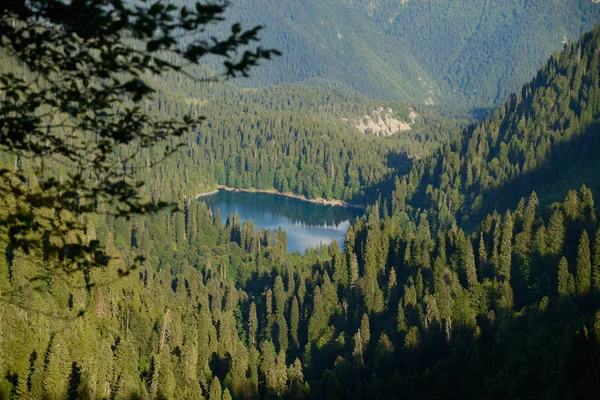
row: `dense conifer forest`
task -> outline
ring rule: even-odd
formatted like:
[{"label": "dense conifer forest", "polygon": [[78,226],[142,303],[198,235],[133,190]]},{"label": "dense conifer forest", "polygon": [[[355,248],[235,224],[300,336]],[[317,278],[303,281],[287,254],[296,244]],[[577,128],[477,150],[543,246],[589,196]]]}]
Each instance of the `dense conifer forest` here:
[{"label": "dense conifer forest", "polygon": [[[284,82],[303,82],[322,87],[339,87],[352,90],[377,98],[404,99],[416,103],[431,100],[437,104],[458,103],[485,107],[502,104],[511,93],[519,90],[523,83],[529,80],[553,51],[561,48],[565,41],[575,41],[581,33],[600,23],[600,5],[590,0],[523,0],[509,1],[463,0],[448,1],[442,0],[333,0],[296,2],[289,0],[280,1],[276,6],[265,0],[245,0],[234,3],[229,15],[235,20],[264,24],[267,28],[264,34],[265,43],[285,50],[283,56],[263,69],[256,70],[250,82],[239,82],[244,85],[269,84]],[[253,8],[257,13],[246,13]]]},{"label": "dense conifer forest", "polygon": [[[175,201],[178,207],[122,219],[110,214],[111,205],[98,204],[93,213],[77,217],[84,228],[73,231],[67,242],[101,242],[111,260],[106,267],[74,272],[55,267],[64,260],[39,248],[28,252],[6,244],[11,231],[0,230],[0,399],[216,399],[509,398],[595,398],[600,389],[600,224],[594,200],[600,197],[600,136],[600,26],[553,53],[534,78],[477,124],[427,108],[395,102],[370,100],[343,91],[289,84],[259,89],[242,89],[232,84],[199,84],[173,73],[149,79],[158,92],[141,106],[152,119],[170,115],[208,116],[202,124],[167,144],[179,149],[156,165],[167,145],[135,153],[131,148],[118,147],[119,167],[145,182],[141,196]],[[285,231],[263,229],[235,214],[223,218],[194,197],[218,184],[242,188],[273,189],[314,198],[340,199],[367,204],[365,215],[349,226],[342,249],[335,241],[300,254],[287,252]],[[360,133],[353,122],[381,107],[391,107],[402,121],[417,113],[411,130],[387,138]],[[0,168],[23,172],[25,187],[37,187],[36,160],[0,153]],[[58,180],[73,172],[60,162],[49,163]],[[361,1],[352,3],[375,20],[383,18],[369,4]],[[0,64],[1,72],[18,71],[21,66],[5,55]],[[15,206],[2,197],[0,214]]]}]

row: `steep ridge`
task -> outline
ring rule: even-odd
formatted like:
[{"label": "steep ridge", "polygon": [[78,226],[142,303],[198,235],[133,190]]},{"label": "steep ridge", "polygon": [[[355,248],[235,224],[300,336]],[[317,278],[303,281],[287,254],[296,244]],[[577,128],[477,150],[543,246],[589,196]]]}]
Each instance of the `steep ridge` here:
[{"label": "steep ridge", "polygon": [[[435,154],[417,163],[409,174],[397,182],[396,201],[404,204],[406,198],[414,208],[426,209],[437,225],[448,226],[455,222],[466,224],[475,223],[481,215],[494,209],[504,209],[514,207],[520,198],[527,195],[539,185],[549,185],[572,168],[580,168],[598,157],[593,150],[600,143],[596,124],[600,116],[599,57],[600,27],[584,35],[578,42],[568,44],[561,53],[556,52],[532,81],[523,87],[520,95],[513,95],[508,102],[481,123],[466,130],[463,136],[447,143]],[[591,174],[592,181],[581,182],[597,188],[597,174]]]}]

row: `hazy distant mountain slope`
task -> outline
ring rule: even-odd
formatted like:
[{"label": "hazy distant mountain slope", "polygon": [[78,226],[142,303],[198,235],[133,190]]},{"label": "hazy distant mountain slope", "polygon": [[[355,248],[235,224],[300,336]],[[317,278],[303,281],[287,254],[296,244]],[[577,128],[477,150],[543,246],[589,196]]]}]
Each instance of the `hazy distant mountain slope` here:
[{"label": "hazy distant mountain slope", "polygon": [[526,0],[504,1],[478,0],[319,0],[292,1],[240,0],[233,3],[227,17],[232,21],[241,21],[247,25],[264,24],[263,45],[277,47],[283,51],[283,56],[259,69],[248,84],[261,85],[285,82],[303,82],[325,87],[333,85],[376,97],[413,99],[422,103],[430,97],[437,103],[458,101],[465,104],[485,106],[500,102],[534,75],[538,67],[553,51],[562,47],[564,40],[573,40],[600,21],[600,5],[589,0]]},{"label": "hazy distant mountain slope", "polygon": [[[279,48],[284,54],[253,72],[252,79],[239,82],[245,86],[252,87],[291,82],[307,83],[319,87],[335,87],[377,98],[403,99],[418,102],[448,103],[487,107],[502,102],[510,93],[519,90],[521,84],[534,76],[538,68],[554,50],[561,49],[566,40],[575,40],[582,31],[590,29],[600,21],[600,4],[587,0],[522,0],[502,1],[480,0],[309,0],[299,1],[237,0],[232,3],[225,16],[228,21],[241,23],[246,27],[264,25],[261,46]],[[170,0],[176,3],[192,4],[194,0]]]},{"label": "hazy distant mountain slope", "polygon": [[262,40],[261,45],[281,49],[284,55],[256,70],[250,83],[254,85],[275,84],[283,82],[307,82],[321,87],[338,86],[374,97],[410,99],[421,102],[431,97],[435,100],[439,93],[433,81],[414,59],[413,54],[397,39],[383,33],[376,23],[363,15],[359,10],[336,0],[317,1],[313,0],[299,1],[283,0],[275,2],[266,0],[246,0],[233,3],[227,15],[231,21],[241,21],[245,25],[264,24],[266,28],[261,34]]},{"label": "hazy distant mountain slope", "polygon": [[473,104],[488,104],[501,101],[510,93],[518,90],[523,82],[529,80],[553,50],[561,48],[565,40],[575,40],[583,30],[589,29],[600,21],[600,5],[588,0],[526,0],[504,1],[478,0],[402,0],[341,0],[359,9],[367,16],[379,24],[386,34],[402,40],[411,53],[440,85],[448,87],[457,97]]}]

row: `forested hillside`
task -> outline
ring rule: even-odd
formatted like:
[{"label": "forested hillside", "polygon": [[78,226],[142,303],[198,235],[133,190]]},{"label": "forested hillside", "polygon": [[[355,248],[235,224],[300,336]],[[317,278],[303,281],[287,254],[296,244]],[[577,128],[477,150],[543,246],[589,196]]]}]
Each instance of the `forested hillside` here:
[{"label": "forested hillside", "polygon": [[[477,234],[468,237],[460,230],[431,232],[426,222],[408,223],[373,213],[348,233],[345,254],[335,245],[302,256],[285,254],[285,232],[255,232],[251,221],[240,225],[239,216],[231,216],[225,226],[199,202],[185,203],[182,213],[158,215],[129,221],[89,219],[86,239],[102,238],[111,256],[120,256],[107,269],[88,275],[60,275],[41,254],[8,254],[0,259],[0,283],[5,300],[0,304],[1,397],[154,399],[305,398],[389,398],[398,393],[425,398],[447,395],[471,398],[529,395],[589,398],[598,388],[598,341],[600,337],[600,315],[597,307],[600,290],[600,234],[590,191],[584,188],[547,213],[541,212],[532,193],[524,210],[490,215]],[[121,279],[117,271],[138,253],[148,257],[139,270]]]},{"label": "forested hillside", "polygon": [[[158,119],[174,115],[207,116],[202,124],[168,145],[177,144],[183,146],[176,154],[163,160],[164,146],[141,152],[130,158],[137,149],[123,148],[119,153],[124,169],[134,171],[140,179],[151,184],[144,188],[145,196],[172,201],[211,190],[218,184],[239,188],[272,189],[282,192],[291,192],[311,198],[339,199],[363,204],[367,198],[376,199],[377,194],[368,189],[387,182],[396,174],[408,171],[414,160],[423,157],[439,147],[449,136],[456,134],[469,121],[443,117],[436,111],[418,107],[412,108],[403,102],[376,101],[334,90],[315,89],[304,85],[289,84],[263,89],[240,89],[230,83],[206,84],[171,72],[158,78],[147,77],[156,90],[155,96],[141,105],[146,115]],[[381,107],[393,107],[394,117],[411,123],[411,130],[400,132],[386,138],[360,133],[357,123]],[[33,164],[24,158],[0,154],[1,166],[17,165],[26,170]],[[0,71],[17,72],[21,67],[7,56],[0,63]],[[212,73],[203,68],[191,71],[195,76],[205,76]],[[56,165],[54,171],[61,175],[69,172],[64,166]]]},{"label": "forested hillside", "polygon": [[249,24],[264,24],[267,28],[261,36],[265,44],[283,50],[283,56],[256,72],[246,85],[270,85],[282,82],[303,82],[323,87],[339,87],[356,91],[378,98],[398,98],[419,102],[431,99],[434,103],[486,106],[501,103],[531,77],[554,50],[561,49],[566,40],[576,40],[582,31],[590,29],[600,21],[600,5],[589,0],[528,1],[446,0],[405,1],[373,0],[280,1],[275,4],[264,0],[235,1],[229,14],[231,18]]},{"label": "forested hillside", "polygon": [[[599,182],[593,171],[583,177],[557,202],[541,199],[536,192],[598,162],[596,125],[600,104],[599,27],[551,58],[534,80],[482,123],[466,129],[433,154],[414,160],[408,174],[377,168],[389,154],[380,138],[335,133],[339,115],[350,103],[323,115],[294,100],[293,90],[284,89],[289,96],[260,107],[251,101],[266,92],[230,91],[239,113],[216,118],[187,137],[186,157],[169,157],[156,173],[134,164],[122,168],[137,168],[154,196],[183,192],[175,178],[193,174],[194,152],[226,148],[247,158],[243,168],[224,165],[224,174],[241,171],[240,184],[268,184],[252,166],[254,154],[274,129],[274,150],[263,153],[270,157],[298,145],[302,168],[288,169],[306,182],[317,173],[309,167],[327,161],[327,140],[370,155],[376,162],[354,155],[386,182],[395,180],[394,192],[369,205],[365,216],[348,229],[343,252],[335,242],[304,254],[285,254],[285,232],[257,230],[251,221],[241,223],[239,215],[229,215],[226,223],[188,196],[179,200],[180,212],[159,212],[127,220],[108,217],[102,205],[69,240],[102,241],[113,259],[106,269],[69,273],[53,267],[61,260],[43,252],[26,254],[9,246],[0,249],[0,398],[113,398],[118,399],[395,398],[594,398],[600,389],[600,227],[592,190]],[[183,110],[183,104],[159,97],[160,103],[147,105],[149,113]],[[312,137],[296,131],[316,120],[330,133]],[[197,105],[197,112],[229,113],[233,109],[209,102]],[[262,108],[270,129],[239,129],[251,125]],[[30,168],[29,160],[2,158],[6,168]],[[122,271],[138,255],[146,256],[139,269],[122,277]],[[314,100],[316,108],[331,109],[330,101]],[[245,138],[258,146],[244,153]],[[366,191],[372,181],[359,181],[356,187]],[[215,152],[214,163],[231,159]]]},{"label": "forested hillside", "polygon": [[[186,102],[168,95],[158,100],[158,104],[148,105],[148,111],[153,115],[188,112],[209,116],[204,124],[184,138],[185,147],[177,156],[166,160],[155,169],[140,172],[155,184],[180,187],[177,193],[196,194],[203,190],[212,189],[217,184],[240,188],[275,189],[281,192],[291,192],[311,198],[341,199],[361,203],[365,202],[367,189],[388,181],[395,174],[407,172],[412,164],[412,160],[427,155],[450,136],[456,133],[463,122],[440,117],[434,112],[423,110],[412,125],[412,129],[386,138],[381,138],[359,132],[352,120],[360,119],[379,107],[381,103],[348,98],[341,94],[291,85],[271,89],[246,91],[232,90],[222,97],[214,96],[201,100],[190,99]],[[399,118],[409,120],[407,107],[399,104],[395,111]],[[138,164],[146,164],[145,157],[154,158],[152,154],[142,154]]]},{"label": "forested hillside", "polygon": [[[409,174],[398,181],[394,202],[401,204],[407,202],[415,209],[425,209],[435,225],[448,227],[454,224],[476,224],[484,214],[496,209],[514,208],[520,197],[525,197],[533,190],[540,190],[544,195],[542,202],[546,204],[564,197],[573,184],[586,184],[595,191],[599,190],[597,168],[598,158],[594,150],[599,146],[598,123],[600,116],[599,56],[600,30],[596,28],[582,37],[580,41],[570,44],[560,53],[556,52],[532,81],[524,86],[520,94],[514,95],[501,107],[479,124],[467,129],[462,136],[449,141],[439,151],[416,164]],[[574,181],[565,182],[566,176]]]},{"label": "forested hillside", "polygon": [[[161,157],[162,147],[137,155],[135,160],[125,163],[124,168],[134,168],[144,181],[154,183],[146,188],[149,196],[160,193],[170,201],[213,189],[218,184],[239,188],[272,189],[282,192],[291,192],[311,198],[340,199],[362,204],[368,199],[374,201],[377,197],[374,187],[389,183],[396,174],[407,172],[413,161],[429,154],[449,138],[460,133],[460,127],[467,126],[468,120],[442,116],[438,111],[420,107],[410,107],[407,103],[371,100],[347,94],[340,90],[315,89],[304,85],[286,84],[264,89],[240,89],[231,84],[206,85],[172,74],[151,81],[158,90],[152,101],[145,102],[144,111],[155,118],[176,115],[207,116],[202,124],[179,140],[183,147],[176,155],[160,162],[155,168],[146,168]],[[396,133],[388,137],[379,137],[359,131],[356,125],[381,107],[392,110],[395,118],[410,123],[410,130]],[[131,150],[123,149],[122,159],[127,159]],[[4,160],[9,165],[15,160]],[[196,71],[197,76],[206,72]]]},{"label": "forested hillside", "polygon": [[273,46],[282,50],[282,56],[255,72],[250,81],[239,82],[245,86],[270,85],[288,82],[301,82],[328,89],[341,88],[347,91],[365,94],[373,98],[382,98],[410,100],[421,104],[430,97],[437,99],[440,93],[434,79],[416,62],[415,57],[401,41],[383,33],[380,26],[362,15],[360,11],[337,0],[317,1],[302,1],[284,0],[274,3],[267,0],[234,1],[228,12],[228,18],[246,25],[261,24],[267,28],[261,35],[263,46]]},{"label": "forested hillside", "polygon": [[600,5],[588,0],[571,0],[549,1],[542,0],[516,1],[463,0],[457,1],[429,0],[423,1],[349,0],[344,2],[360,8],[364,14],[376,21],[386,34],[400,40],[419,63],[439,85],[467,103],[483,105],[502,102],[513,92],[518,91],[523,82],[527,81],[554,50],[560,49],[566,40],[576,40],[582,31],[590,29],[600,21]]}]

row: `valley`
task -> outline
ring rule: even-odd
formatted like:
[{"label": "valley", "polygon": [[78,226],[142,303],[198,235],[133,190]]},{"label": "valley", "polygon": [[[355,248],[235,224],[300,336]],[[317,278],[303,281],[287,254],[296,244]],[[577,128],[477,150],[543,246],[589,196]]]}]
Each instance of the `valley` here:
[{"label": "valley", "polygon": [[[105,3],[33,0],[19,8],[11,2],[0,7],[0,399],[232,399],[555,398],[594,399],[600,389],[600,153],[600,5],[590,1],[378,0],[239,1],[228,6],[195,4],[190,1]],[[265,29],[245,32],[260,23]]]}]

